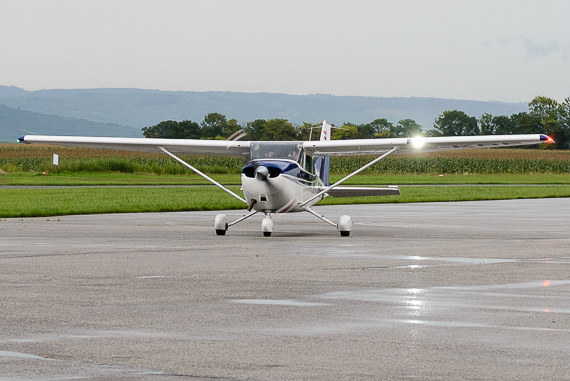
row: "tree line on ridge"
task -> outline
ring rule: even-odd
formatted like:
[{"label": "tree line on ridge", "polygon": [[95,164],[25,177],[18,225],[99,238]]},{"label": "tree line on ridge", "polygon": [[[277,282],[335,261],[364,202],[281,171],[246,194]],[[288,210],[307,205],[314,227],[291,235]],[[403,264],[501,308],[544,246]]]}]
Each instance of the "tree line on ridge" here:
[{"label": "tree line on ridge", "polygon": [[[403,119],[394,124],[385,118],[380,118],[368,123],[358,124],[346,122],[339,126],[333,126],[331,139],[354,139],[410,137],[418,135],[433,136],[498,135],[527,134],[546,134],[553,137],[556,143],[551,148],[565,149],[570,148],[570,96],[562,102],[538,95],[528,104],[530,110],[508,116],[504,115],[495,116],[485,113],[479,118],[468,115],[462,111],[456,110],[445,111],[435,119],[432,129],[426,131],[412,119]],[[188,120],[178,122],[170,120],[161,122],[156,125],[142,128],[143,135],[148,138],[203,139],[226,139],[239,130],[243,129],[246,135],[244,140],[295,141],[314,140],[319,138],[322,122],[314,123],[305,122],[301,125],[296,125],[285,119],[259,119],[240,125],[236,119],[230,119],[219,113],[209,113],[201,123]]]}]

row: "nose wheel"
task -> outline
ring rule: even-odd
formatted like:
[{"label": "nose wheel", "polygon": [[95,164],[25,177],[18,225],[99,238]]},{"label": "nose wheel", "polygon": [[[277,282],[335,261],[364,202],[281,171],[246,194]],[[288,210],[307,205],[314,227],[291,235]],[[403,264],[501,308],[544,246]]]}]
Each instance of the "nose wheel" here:
[{"label": "nose wheel", "polygon": [[272,233],[273,229],[273,222],[269,215],[267,213],[266,216],[262,221],[262,225],[261,228],[262,232],[265,237],[270,237]]}]

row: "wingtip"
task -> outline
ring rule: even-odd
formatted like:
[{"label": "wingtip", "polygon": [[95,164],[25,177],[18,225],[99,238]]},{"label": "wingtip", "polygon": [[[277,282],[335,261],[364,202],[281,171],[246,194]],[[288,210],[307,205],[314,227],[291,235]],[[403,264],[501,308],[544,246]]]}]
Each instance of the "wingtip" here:
[{"label": "wingtip", "polygon": [[26,143],[25,138],[25,136],[22,136],[18,138],[18,142],[21,143]]},{"label": "wingtip", "polygon": [[556,142],[554,140],[551,136],[545,135],[540,135],[540,140],[548,144],[552,144]]}]

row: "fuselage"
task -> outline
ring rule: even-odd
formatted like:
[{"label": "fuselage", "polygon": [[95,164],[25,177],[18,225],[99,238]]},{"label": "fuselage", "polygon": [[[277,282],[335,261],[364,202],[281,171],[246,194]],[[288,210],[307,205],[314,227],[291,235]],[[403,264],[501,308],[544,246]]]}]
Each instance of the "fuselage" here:
[{"label": "fuselage", "polygon": [[267,158],[251,160],[242,168],[241,179],[243,192],[248,204],[253,206],[253,210],[272,213],[302,212],[323,198],[321,196],[300,208],[300,204],[322,190],[323,182],[314,174],[302,168],[299,162],[291,159],[277,159]]}]

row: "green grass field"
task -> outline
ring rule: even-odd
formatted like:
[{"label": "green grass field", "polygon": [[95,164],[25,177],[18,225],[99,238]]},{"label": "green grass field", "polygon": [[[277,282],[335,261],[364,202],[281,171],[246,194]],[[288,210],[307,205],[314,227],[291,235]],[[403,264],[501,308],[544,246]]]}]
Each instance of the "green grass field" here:
[{"label": "green grass field", "polygon": [[[18,172],[0,175],[0,186],[14,186],[18,185],[27,186],[106,185],[207,185],[208,181],[195,174],[177,175],[158,175],[146,173],[142,174],[108,173],[83,173],[85,172],[58,174],[49,173],[45,175],[41,173]],[[435,174],[416,174],[402,175],[388,174],[384,175],[360,174],[349,180],[346,184],[360,185],[377,184],[392,184],[396,185],[411,184],[570,184],[570,173],[537,173],[533,174],[470,174],[466,175],[450,174],[439,175]],[[210,176],[224,185],[240,185],[240,174],[215,174]],[[331,181],[339,181],[344,175],[332,175]]]},{"label": "green grass field", "polygon": [[[245,205],[219,189],[212,186],[202,187],[84,187],[62,188],[6,188],[0,189],[0,218],[17,217],[51,216],[75,214],[181,211],[204,210],[244,209]],[[350,198],[336,198],[328,197],[319,204],[322,205],[360,203],[382,203],[482,200],[522,198],[557,197],[570,197],[570,185],[498,186],[409,186],[403,185],[400,196]],[[232,190],[239,192],[239,187],[231,186]]]}]

